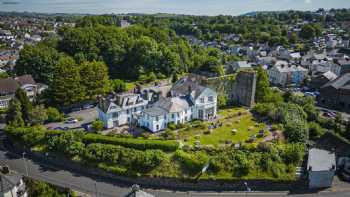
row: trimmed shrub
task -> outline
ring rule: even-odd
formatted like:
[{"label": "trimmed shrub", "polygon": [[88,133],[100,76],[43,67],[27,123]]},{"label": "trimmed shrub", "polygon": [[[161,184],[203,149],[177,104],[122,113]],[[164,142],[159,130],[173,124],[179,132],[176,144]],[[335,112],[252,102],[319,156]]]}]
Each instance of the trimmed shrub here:
[{"label": "trimmed shrub", "polygon": [[178,149],[179,145],[179,143],[175,141],[170,140],[166,141],[162,140],[148,140],[144,139],[124,138],[114,137],[110,136],[106,136],[95,134],[86,134],[83,139],[83,142],[88,144],[93,143],[101,143],[106,144],[119,145],[125,147],[132,148],[140,150],[155,149],[159,149],[165,151],[174,151]]},{"label": "trimmed shrub", "polygon": [[208,157],[205,153],[201,152],[197,152],[194,154],[187,153],[181,150],[177,150],[174,155],[176,159],[180,161],[184,167],[190,171],[192,173],[197,173],[202,170],[203,167],[208,163],[209,159]]}]

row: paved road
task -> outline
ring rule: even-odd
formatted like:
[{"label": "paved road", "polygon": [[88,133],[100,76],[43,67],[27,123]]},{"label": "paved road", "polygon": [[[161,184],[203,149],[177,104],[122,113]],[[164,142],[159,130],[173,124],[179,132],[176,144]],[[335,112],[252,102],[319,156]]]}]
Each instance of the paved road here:
[{"label": "paved road", "polygon": [[[100,180],[102,179],[88,177],[77,173],[65,170],[52,168],[38,162],[27,159],[23,160],[20,156],[0,150],[0,165],[8,165],[11,169],[26,175],[27,170],[29,176],[35,179],[41,180],[63,187],[69,188],[87,193],[93,196],[106,197],[115,197],[124,196],[130,192],[130,186],[124,186],[110,180]],[[159,197],[180,197],[199,196],[203,197],[226,196],[249,196],[253,197],[264,196],[300,196],[311,197],[315,196],[336,197],[350,196],[350,190],[345,191],[339,190],[339,192],[331,192],[327,191],[319,193],[303,194],[289,194],[286,192],[270,192],[272,193],[263,192],[241,193],[227,192],[223,193],[205,192],[177,192],[158,190],[148,190],[144,190]]]}]

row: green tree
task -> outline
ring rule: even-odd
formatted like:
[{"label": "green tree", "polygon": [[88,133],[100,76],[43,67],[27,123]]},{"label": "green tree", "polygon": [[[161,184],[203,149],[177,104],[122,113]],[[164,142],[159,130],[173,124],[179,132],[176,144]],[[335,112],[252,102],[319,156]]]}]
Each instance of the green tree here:
[{"label": "green tree", "polygon": [[302,38],[308,40],[313,38],[317,35],[316,34],[315,30],[313,26],[309,24],[307,24],[303,26],[300,32],[301,39]]},{"label": "green tree", "polygon": [[256,91],[255,98],[257,102],[264,102],[268,99],[267,98],[271,93],[269,81],[267,73],[262,67],[263,66],[259,66],[257,70],[257,78]]},{"label": "green tree", "polygon": [[93,130],[93,131],[97,132],[102,131],[103,127],[104,127],[104,123],[102,121],[98,120],[97,120],[93,122],[91,126],[91,127]]},{"label": "green tree", "polygon": [[47,111],[47,117],[48,115],[47,121],[50,122],[58,122],[63,121],[63,116],[56,108],[52,107],[48,107],[46,111]]},{"label": "green tree", "polygon": [[36,46],[26,45],[23,50],[20,51],[19,58],[14,69],[16,74],[19,75],[27,74],[31,74],[36,81],[49,85],[52,83],[54,70],[60,55],[57,50],[49,46],[42,44]]},{"label": "green tree", "polygon": [[27,124],[30,120],[30,115],[33,107],[31,102],[27,96],[26,92],[22,89],[20,88],[18,88],[15,93],[15,98],[21,103],[22,115],[23,119]]},{"label": "green tree", "polygon": [[127,90],[126,84],[123,80],[117,79],[113,80],[111,80],[111,82],[112,90],[118,93],[123,92]]},{"label": "green tree", "polygon": [[59,61],[54,73],[54,79],[52,84],[49,88],[49,94],[50,100],[54,105],[61,106],[68,106],[75,103],[82,101],[85,97],[85,88],[81,84],[80,70],[73,59],[70,57],[62,57]]},{"label": "green tree", "polygon": [[7,109],[6,120],[7,124],[13,126],[17,127],[21,127],[24,126],[24,121],[22,117],[22,110],[20,101],[17,99],[15,98],[10,101],[8,111]]},{"label": "green tree", "polygon": [[309,138],[313,140],[317,140],[318,139],[326,132],[324,130],[318,123],[314,122],[310,122],[309,124],[308,122],[309,134]]},{"label": "green tree", "polygon": [[219,109],[220,108],[224,108],[226,107],[228,103],[226,102],[228,102],[228,98],[227,94],[223,93],[221,93],[220,95],[219,93],[217,100]]},{"label": "green tree", "polygon": [[33,125],[40,125],[44,123],[48,118],[47,112],[44,106],[42,105],[37,105],[31,110],[30,115],[30,123]]},{"label": "green tree", "polygon": [[79,66],[80,68],[80,84],[85,90],[85,94],[86,98],[90,100],[94,100],[95,99],[97,95],[103,95],[108,92],[110,91],[110,86],[107,66],[102,62],[92,61],[94,62],[85,62],[81,65]]}]

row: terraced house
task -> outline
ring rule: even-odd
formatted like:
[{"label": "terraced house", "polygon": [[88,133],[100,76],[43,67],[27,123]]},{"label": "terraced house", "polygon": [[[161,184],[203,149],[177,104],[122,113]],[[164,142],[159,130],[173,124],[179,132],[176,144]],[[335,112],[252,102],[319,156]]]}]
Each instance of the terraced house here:
[{"label": "terraced house", "polygon": [[106,98],[100,98],[98,106],[99,119],[104,122],[104,126],[109,129],[115,127],[128,124],[134,124],[148,129],[153,132],[163,130],[171,123],[176,124],[182,124],[195,119],[204,120],[208,120],[213,118],[216,116],[217,108],[217,93],[209,88],[199,85],[188,78],[184,78],[175,83],[167,93],[163,93],[157,100],[150,100],[148,95],[141,93],[125,94],[121,94]]}]

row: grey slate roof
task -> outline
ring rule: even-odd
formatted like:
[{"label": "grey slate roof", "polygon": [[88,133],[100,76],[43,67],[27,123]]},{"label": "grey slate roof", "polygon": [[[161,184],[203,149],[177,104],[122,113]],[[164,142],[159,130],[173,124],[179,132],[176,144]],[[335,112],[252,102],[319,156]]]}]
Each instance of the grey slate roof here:
[{"label": "grey slate roof", "polygon": [[193,105],[193,104],[188,97],[179,97],[165,98],[161,97],[156,103],[154,103],[152,107],[145,110],[144,109],[144,113],[146,113],[150,115],[151,116],[159,116],[164,115],[170,113],[174,113],[183,111],[189,109],[189,107]]},{"label": "grey slate roof", "polygon": [[335,88],[336,89],[343,89],[350,90],[350,73],[347,73],[334,80],[327,83],[323,86],[322,87],[322,88],[331,87]]},{"label": "grey slate roof", "polygon": [[315,148],[313,148],[309,150],[308,161],[308,168],[306,169],[310,169],[312,171],[328,171],[332,169],[332,167],[336,167],[335,153],[332,153],[328,151]]},{"label": "grey slate roof", "polygon": [[14,188],[14,186],[15,186],[19,183],[22,178],[22,176],[18,174],[9,174],[5,175],[1,173],[0,174],[0,194],[3,194],[8,192]]},{"label": "grey slate roof", "polygon": [[173,96],[183,96],[191,94],[191,96],[195,99],[207,88],[200,85],[199,85],[190,79],[188,78],[183,78],[176,82],[172,88],[171,89]]}]

